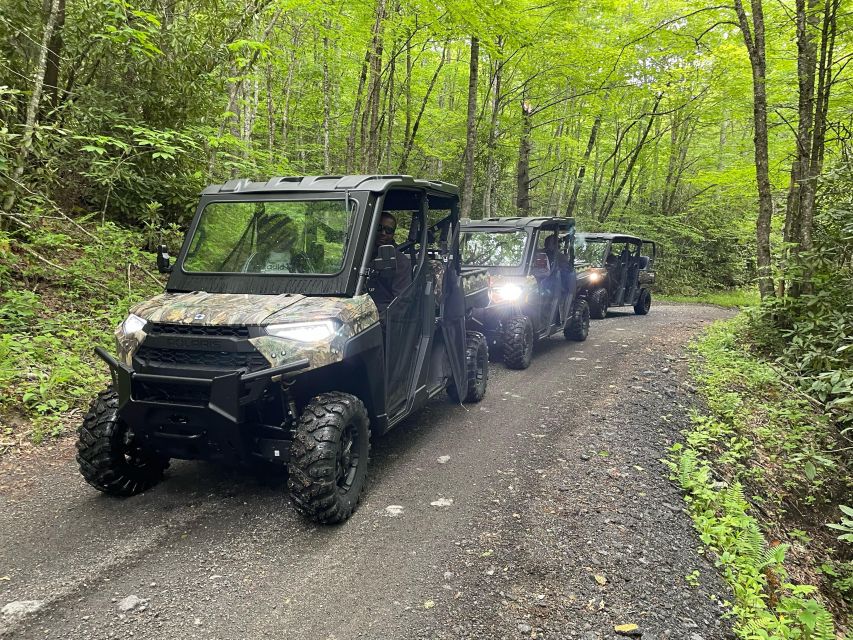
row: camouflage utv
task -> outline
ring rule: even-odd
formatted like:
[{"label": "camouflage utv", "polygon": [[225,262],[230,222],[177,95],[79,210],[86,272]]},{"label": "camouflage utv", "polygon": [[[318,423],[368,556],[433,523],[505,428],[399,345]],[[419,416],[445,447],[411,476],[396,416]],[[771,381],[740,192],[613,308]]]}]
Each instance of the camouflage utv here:
[{"label": "camouflage utv", "polygon": [[[165,293],[135,306],[116,331],[117,357],[95,349],[111,370],[112,386],[95,399],[80,429],[77,457],[83,477],[98,490],[123,497],[143,492],[159,481],[171,458],[215,460],[242,463],[269,461],[287,466],[289,491],[297,510],[319,523],[343,522],[355,510],[365,485],[371,436],[384,433],[445,389],[454,400],[475,402],[482,398],[488,382],[487,345],[482,333],[467,330],[473,309],[488,302],[486,272],[462,272],[459,257],[458,195],[455,186],[403,176],[323,176],[273,179],[267,182],[234,181],[206,188],[174,266],[162,247],[157,261],[161,271],[170,273]],[[371,282],[396,268],[398,259],[411,268],[411,282],[380,313],[370,294]],[[408,222],[408,232],[400,246],[376,246],[379,219],[389,211]]]},{"label": "camouflage utv", "polygon": [[573,249],[574,219],[562,217],[505,217],[463,221],[461,247],[463,270],[487,268],[490,278],[490,301],[487,307],[474,311],[473,320],[487,337],[493,358],[502,359],[508,368],[525,369],[530,366],[535,342],[562,331],[567,340],[584,341],[588,334],[590,317],[586,301],[577,297]]}]

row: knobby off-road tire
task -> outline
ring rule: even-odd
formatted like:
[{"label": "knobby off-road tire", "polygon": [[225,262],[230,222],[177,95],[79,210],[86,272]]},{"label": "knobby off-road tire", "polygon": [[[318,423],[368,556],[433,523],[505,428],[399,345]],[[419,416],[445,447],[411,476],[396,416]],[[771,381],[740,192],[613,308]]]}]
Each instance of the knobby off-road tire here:
[{"label": "knobby off-road tire", "polygon": [[644,315],[648,314],[651,306],[651,295],[648,289],[642,289],[636,304],[634,306],[635,313],[638,315]]},{"label": "knobby off-road tire", "polygon": [[503,335],[503,360],[506,366],[511,369],[525,369],[529,367],[532,359],[534,341],[534,334],[532,322],[525,316],[517,316],[510,319],[506,324]]},{"label": "knobby off-road tire", "polygon": [[578,299],[574,304],[570,315],[564,327],[564,336],[567,340],[578,341],[586,341],[589,332],[590,318],[589,306],[586,301],[582,299]]},{"label": "knobby off-road tire", "polygon": [[131,429],[118,416],[118,395],[110,388],[97,395],[78,430],[77,459],[83,478],[93,487],[107,494],[125,497],[144,492],[159,482],[169,464],[168,459],[143,449],[136,440]]},{"label": "knobby off-road tire", "polygon": [[604,288],[599,288],[593,292],[589,299],[589,309],[591,318],[596,319],[602,319],[606,318],[609,304],[609,296],[608,291]]},{"label": "knobby off-road tire", "polygon": [[[464,402],[469,403],[479,402],[485,394],[488,383],[488,350],[486,337],[482,333],[470,331],[466,333],[466,371],[468,387]],[[452,401],[458,403],[460,399],[455,383],[451,380],[447,387],[447,392]]]},{"label": "knobby off-road tire", "polygon": [[361,400],[350,394],[339,392],[331,392],[318,395],[309,402],[298,420],[289,463],[288,488],[297,511],[313,521],[323,524],[339,523],[349,518],[357,507],[365,486],[370,452],[370,427],[367,412]]}]

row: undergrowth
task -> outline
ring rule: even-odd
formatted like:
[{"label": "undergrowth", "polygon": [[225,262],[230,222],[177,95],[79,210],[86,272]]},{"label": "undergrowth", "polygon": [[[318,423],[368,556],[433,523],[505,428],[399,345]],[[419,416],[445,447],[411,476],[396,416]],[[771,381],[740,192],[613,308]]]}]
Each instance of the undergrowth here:
[{"label": "undergrowth", "polygon": [[95,345],[113,348],[113,328],[124,316],[130,304],[154,294],[159,288],[152,276],[143,272],[153,260],[139,248],[145,244],[142,234],[109,224],[88,228],[90,236],[79,227],[65,225],[62,229],[46,226],[15,236],[0,233],[0,451],[27,438],[37,443],[46,437],[59,435],[69,426],[73,426],[93,395],[108,382],[107,367],[91,353]]},{"label": "undergrowth", "polygon": [[676,302],[709,304],[729,308],[740,308],[757,306],[760,301],[758,293],[755,289],[732,289],[701,292],[693,294],[663,293],[655,296],[658,300]]},{"label": "undergrowth", "polygon": [[742,315],[714,325],[694,346],[692,370],[707,406],[707,412],[695,412],[684,442],[673,445],[669,462],[675,480],[681,485],[695,526],[703,543],[716,555],[718,566],[735,594],[730,608],[735,618],[737,636],[746,640],[835,640],[836,634],[833,613],[841,631],[850,607],[853,582],[852,545],[837,538],[826,525],[838,519],[838,506],[851,495],[850,461],[836,426],[826,415],[816,411],[803,396],[783,385],[775,368],[752,355],[741,340],[746,321]]}]

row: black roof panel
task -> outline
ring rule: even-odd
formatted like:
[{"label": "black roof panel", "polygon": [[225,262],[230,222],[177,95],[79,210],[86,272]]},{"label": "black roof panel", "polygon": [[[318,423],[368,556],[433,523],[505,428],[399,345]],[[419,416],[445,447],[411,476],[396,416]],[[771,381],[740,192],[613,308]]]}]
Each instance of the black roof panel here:
[{"label": "black roof panel", "polygon": [[581,232],[577,234],[577,239],[593,239],[619,241],[629,241],[639,243],[643,241],[640,237],[625,234],[605,233],[595,233]]},{"label": "black roof panel", "polygon": [[458,188],[454,185],[440,181],[416,179],[409,175],[321,175],[310,176],[274,177],[265,182],[257,182],[246,179],[232,180],[220,185],[210,185],[203,190],[202,195],[210,195],[244,193],[308,192],[359,191],[384,192],[391,188],[400,187],[422,188],[448,195],[458,195]]},{"label": "black roof panel", "polygon": [[540,217],[496,217],[477,220],[469,219],[462,220],[462,228],[499,229],[509,229],[540,228],[550,223],[574,225],[574,218],[554,216],[542,216]]}]

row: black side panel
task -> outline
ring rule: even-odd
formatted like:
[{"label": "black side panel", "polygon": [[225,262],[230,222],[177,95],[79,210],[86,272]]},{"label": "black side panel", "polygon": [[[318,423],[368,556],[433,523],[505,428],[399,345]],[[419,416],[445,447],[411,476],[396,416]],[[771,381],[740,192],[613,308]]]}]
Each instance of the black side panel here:
[{"label": "black side panel", "polygon": [[[450,254],[453,258],[446,269],[443,284],[441,307],[442,329],[450,367],[459,397],[463,398],[467,395],[466,352],[466,334],[465,297],[461,287],[461,273],[459,261],[459,223],[453,225],[452,234],[449,245],[451,247]],[[455,203],[452,212],[453,220],[457,220],[458,212]]]}]

